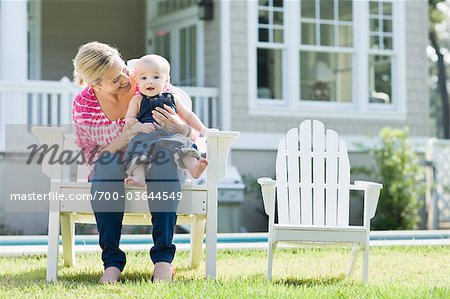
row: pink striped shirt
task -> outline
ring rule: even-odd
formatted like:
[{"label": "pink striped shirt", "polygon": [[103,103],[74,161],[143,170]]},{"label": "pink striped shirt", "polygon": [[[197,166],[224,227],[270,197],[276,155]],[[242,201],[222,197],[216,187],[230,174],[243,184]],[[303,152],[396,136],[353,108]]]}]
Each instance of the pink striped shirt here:
[{"label": "pink striped shirt", "polygon": [[76,132],[76,138],[75,142],[84,152],[87,161],[95,162],[98,158],[101,149],[109,144],[120,135],[124,127],[125,123],[124,119],[113,120],[109,120],[104,113],[101,108],[92,88],[86,87],[77,94],[73,102],[72,113],[72,117]]}]

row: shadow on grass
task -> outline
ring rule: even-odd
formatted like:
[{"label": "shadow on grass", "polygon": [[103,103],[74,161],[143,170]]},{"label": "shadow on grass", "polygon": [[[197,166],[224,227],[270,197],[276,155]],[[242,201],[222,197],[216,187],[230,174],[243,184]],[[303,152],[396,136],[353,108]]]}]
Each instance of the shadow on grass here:
[{"label": "shadow on grass", "polygon": [[[0,281],[11,288],[17,288],[21,289],[25,287],[38,286],[42,286],[47,284],[46,279],[46,267],[36,269],[23,271],[19,273],[0,274]],[[98,285],[98,281],[102,274],[103,271],[82,269],[59,267],[58,272],[58,279],[56,283],[69,285],[73,284],[77,285],[81,284],[93,286]],[[151,283],[151,276],[153,272],[152,268],[140,271],[135,269],[129,271],[125,271],[122,276],[121,283],[137,283],[142,282],[147,283]],[[186,283],[197,281],[198,278],[185,277],[183,274],[193,270],[188,267],[179,267],[174,281]]]},{"label": "shadow on grass", "polygon": [[308,278],[301,278],[291,277],[280,279],[273,279],[273,283],[276,284],[281,285],[304,286],[309,287],[329,285],[335,285],[340,284],[345,281],[351,281],[347,279],[345,275],[339,275],[341,276],[333,277]]}]

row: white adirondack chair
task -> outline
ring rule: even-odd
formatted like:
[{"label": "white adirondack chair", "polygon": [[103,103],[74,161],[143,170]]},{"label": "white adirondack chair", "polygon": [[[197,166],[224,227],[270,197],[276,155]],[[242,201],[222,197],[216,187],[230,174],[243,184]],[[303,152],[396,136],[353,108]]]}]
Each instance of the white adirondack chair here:
[{"label": "white adirondack chair", "polygon": [[[206,173],[207,183],[203,185],[195,185],[187,184],[182,187],[183,199],[188,198],[192,200],[181,200],[177,211],[178,217],[177,224],[191,224],[191,243],[189,265],[192,269],[198,267],[202,251],[203,238],[206,224],[206,277],[215,279],[216,273],[218,181],[226,176],[227,157],[231,145],[239,135],[239,132],[223,131],[212,131],[206,133],[206,152],[209,164]],[[76,201],[65,200],[63,201],[52,201],[50,204],[48,234],[48,249],[47,282],[56,281],[58,268],[59,238],[61,225],[62,242],[64,262],[65,266],[71,266],[75,264],[74,238],[75,229],[75,223],[96,223],[89,200]],[[65,180],[64,175],[66,171],[62,165],[49,163],[50,153],[43,158],[42,171],[51,179],[49,191],[64,195],[67,200],[69,194],[81,195],[90,193],[90,184],[86,180],[88,173],[87,167],[83,165],[78,166],[78,180],[74,182]],[[58,146],[57,158],[63,150],[74,151],[78,149],[74,143],[75,136],[62,127],[33,127],[32,131],[38,138],[41,144]],[[151,221],[147,201],[126,200],[123,224],[136,225],[150,225]],[[133,187],[127,187],[126,192],[140,191],[141,192],[146,190]]]},{"label": "white adirondack chair", "polygon": [[[300,128],[294,128],[288,131],[286,135],[279,143],[276,164],[276,181],[269,178],[259,178],[257,182],[261,185],[265,210],[269,217],[268,240],[268,261],[267,276],[270,281],[272,274],[273,254],[279,242],[300,245],[308,244],[313,245],[334,244],[338,245],[353,244],[353,248],[347,269],[347,276],[353,272],[356,256],[360,251],[364,251],[363,260],[363,279],[367,284],[368,278],[368,267],[370,220],[375,214],[380,191],[383,185],[370,182],[356,181],[354,185],[350,184],[350,168],[347,148],[345,142],[339,139],[337,133],[332,130],[325,130],[323,123],[316,120],[305,120],[300,124]],[[349,226],[349,196],[350,190],[359,190],[364,191],[364,222],[362,226]],[[275,223],[275,202],[277,202],[278,214],[278,223]]]}]

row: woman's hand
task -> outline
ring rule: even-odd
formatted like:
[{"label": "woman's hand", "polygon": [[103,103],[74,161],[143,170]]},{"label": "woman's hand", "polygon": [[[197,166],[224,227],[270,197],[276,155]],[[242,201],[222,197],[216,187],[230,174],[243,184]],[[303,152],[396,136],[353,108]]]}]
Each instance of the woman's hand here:
[{"label": "woman's hand", "polygon": [[140,128],[136,125],[140,123],[135,119],[130,119],[126,124],[123,129],[121,134],[112,142],[106,147],[102,150],[106,151],[115,152],[122,149],[123,148],[128,145],[132,138],[134,138],[137,134],[141,132]]},{"label": "woman's hand", "polygon": [[170,132],[175,133],[179,133],[185,136],[189,134],[190,130],[189,126],[184,123],[181,119],[170,106],[164,104],[164,109],[158,107],[152,112],[153,118],[158,122],[154,124],[157,129],[164,129]]},{"label": "woman's hand", "polygon": [[155,125],[152,123],[141,123],[139,122],[135,124],[131,127],[132,132],[133,131],[135,131],[143,133],[150,133],[155,131],[156,129]]}]

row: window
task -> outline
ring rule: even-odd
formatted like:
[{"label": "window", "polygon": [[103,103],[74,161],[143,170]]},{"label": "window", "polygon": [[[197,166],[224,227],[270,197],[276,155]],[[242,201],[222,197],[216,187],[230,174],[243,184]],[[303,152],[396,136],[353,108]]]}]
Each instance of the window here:
[{"label": "window", "polygon": [[301,35],[300,40],[299,58],[300,62],[300,90],[301,100],[315,101],[352,102],[352,66],[353,24],[352,3],[348,0],[337,0],[333,1],[325,0],[307,0],[300,2],[300,31]]},{"label": "window", "polygon": [[177,1],[169,0],[147,0],[147,33],[148,43],[147,52],[161,55],[168,59],[171,65],[171,84],[181,86],[203,86],[204,82],[204,42],[203,38],[204,26],[204,22],[199,20],[198,13],[197,0],[181,0]]},{"label": "window", "polygon": [[283,53],[282,49],[284,46],[284,8],[282,0],[259,0],[258,5],[258,40],[259,46],[257,50],[257,90],[258,98],[265,99],[269,99],[281,101],[283,98]]},{"label": "window", "polygon": [[376,1],[370,0],[369,5],[370,12],[369,19],[369,40],[370,44],[369,57],[369,99],[370,103],[375,103],[388,104],[392,103],[392,66],[393,34],[392,3],[383,1]]},{"label": "window", "polygon": [[[268,115],[277,111],[292,116],[300,113],[321,115],[325,111],[339,112],[341,116],[361,117],[370,114],[371,110],[384,109],[386,117],[404,117],[406,113],[404,76],[399,76],[404,68],[404,37],[402,31],[404,24],[404,1],[382,0],[357,1],[353,0],[304,0],[300,1],[260,0],[248,2],[248,18],[250,42],[249,53],[249,89],[251,113]],[[332,106],[333,110],[323,109]]]},{"label": "window", "polygon": [[186,86],[197,86],[197,55],[196,40],[197,42],[196,33],[196,27],[197,26],[193,25],[188,27],[182,28],[180,31],[180,69],[179,80],[178,84]]},{"label": "window", "polygon": [[185,24],[171,24],[171,25],[153,29],[153,46],[149,52],[163,56],[171,63],[171,83],[175,85],[184,86],[197,86],[200,84],[199,79],[199,49],[198,45],[199,41],[198,32],[198,24],[192,24],[192,22]]}]

